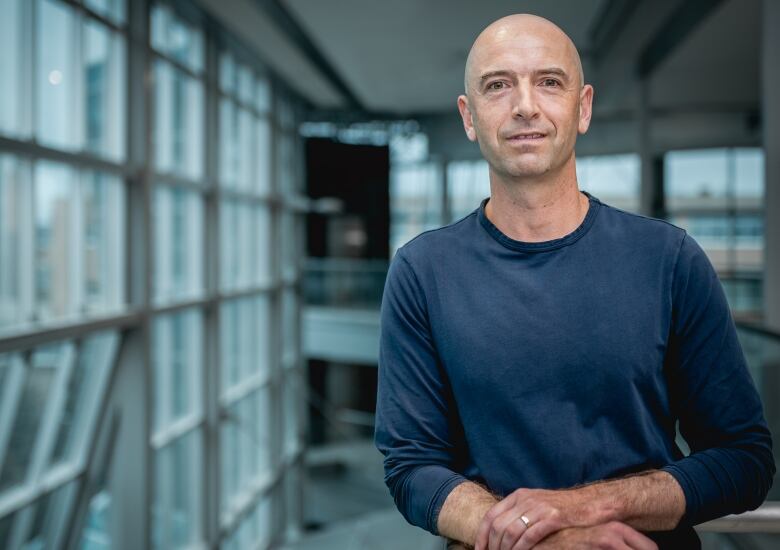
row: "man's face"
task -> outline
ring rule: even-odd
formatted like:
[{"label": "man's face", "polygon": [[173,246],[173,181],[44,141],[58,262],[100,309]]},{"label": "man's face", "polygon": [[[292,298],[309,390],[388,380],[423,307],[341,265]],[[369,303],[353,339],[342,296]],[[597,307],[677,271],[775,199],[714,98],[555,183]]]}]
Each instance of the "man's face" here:
[{"label": "man's face", "polygon": [[529,24],[517,23],[500,27],[491,33],[489,28],[476,42],[469,59],[466,79],[468,96],[459,96],[458,103],[468,138],[479,143],[481,151],[493,170],[504,177],[534,177],[557,171],[572,160],[577,132],[584,133],[589,125],[593,92],[592,87],[582,85],[580,67],[574,46],[558,28],[533,22]]}]

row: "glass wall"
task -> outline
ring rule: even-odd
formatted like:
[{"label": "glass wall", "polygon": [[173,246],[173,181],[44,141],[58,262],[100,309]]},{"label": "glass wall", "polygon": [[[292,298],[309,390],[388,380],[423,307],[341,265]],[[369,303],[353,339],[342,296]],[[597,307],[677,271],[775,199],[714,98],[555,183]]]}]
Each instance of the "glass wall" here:
[{"label": "glass wall", "polygon": [[302,179],[296,98],[243,46],[188,2],[105,0],[0,0],[0,220],[0,548],[66,547],[264,548],[277,543],[300,524],[303,383],[299,336]]},{"label": "glass wall", "polygon": [[704,249],[720,276],[735,315],[754,320],[760,318],[763,300],[762,285],[764,238],[763,194],[764,190],[764,153],[759,148],[735,148],[676,151],[667,153],[664,159],[666,206],[670,221],[688,231]]}]

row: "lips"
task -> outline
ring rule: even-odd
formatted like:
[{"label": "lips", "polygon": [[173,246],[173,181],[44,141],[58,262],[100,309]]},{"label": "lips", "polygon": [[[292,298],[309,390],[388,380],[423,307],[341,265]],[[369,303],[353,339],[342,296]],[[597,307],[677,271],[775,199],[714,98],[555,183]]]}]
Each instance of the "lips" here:
[{"label": "lips", "polygon": [[540,133],[520,133],[511,135],[506,139],[513,141],[529,141],[538,140],[544,138],[546,134]]}]

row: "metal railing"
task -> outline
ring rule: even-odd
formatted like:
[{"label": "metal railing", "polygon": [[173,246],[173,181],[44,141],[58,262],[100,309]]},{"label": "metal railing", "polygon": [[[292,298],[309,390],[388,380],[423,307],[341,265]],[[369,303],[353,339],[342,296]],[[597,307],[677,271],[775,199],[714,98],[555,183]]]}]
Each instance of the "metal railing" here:
[{"label": "metal railing", "polygon": [[310,305],[355,308],[379,308],[381,301],[389,261],[379,259],[318,258],[307,258],[305,266],[304,286],[305,304]]}]

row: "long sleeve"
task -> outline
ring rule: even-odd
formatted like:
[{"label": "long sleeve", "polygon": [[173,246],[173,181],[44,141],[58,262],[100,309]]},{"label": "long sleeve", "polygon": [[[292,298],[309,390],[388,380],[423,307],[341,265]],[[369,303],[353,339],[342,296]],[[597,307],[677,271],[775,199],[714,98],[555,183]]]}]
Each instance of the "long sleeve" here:
[{"label": "long sleeve", "polygon": [[375,438],[376,447],[384,454],[385,480],[399,510],[408,522],[436,534],[438,514],[448,493],[466,479],[454,470],[459,426],[449,386],[431,336],[425,298],[410,264],[403,256],[403,249],[397,253],[388,274],[381,311],[381,332]]},{"label": "long sleeve", "polygon": [[665,366],[672,399],[673,411],[678,415],[681,433],[691,447],[691,454],[665,467],[680,483],[686,498],[686,511],[683,522],[693,525],[725,515],[757,508],[764,500],[771,486],[775,471],[771,438],[763,413],[760,399],[748,371],[725,296],[716,274],[705,254],[692,238],[685,236],[681,245],[672,283],[672,327]]}]

